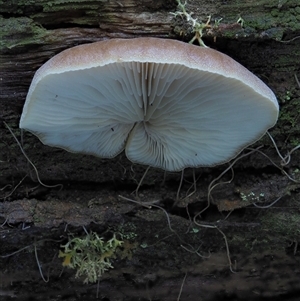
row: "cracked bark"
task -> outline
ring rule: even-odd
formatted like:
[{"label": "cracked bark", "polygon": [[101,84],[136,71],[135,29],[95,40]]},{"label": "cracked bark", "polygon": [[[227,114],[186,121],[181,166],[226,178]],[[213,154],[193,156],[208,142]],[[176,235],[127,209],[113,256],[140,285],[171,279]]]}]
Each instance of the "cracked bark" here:
[{"label": "cracked bark", "polygon": [[[236,294],[240,298],[256,299],[252,292],[259,296],[283,296],[298,289],[296,284],[298,257],[293,255],[299,236],[299,184],[290,182],[269,160],[257,153],[235,165],[235,177],[232,183],[218,186],[213,192],[215,209],[203,217],[208,224],[222,217],[215,210],[235,210],[232,217],[221,226],[228,237],[233,259],[237,262],[238,276],[229,274],[223,240],[219,233],[211,229],[199,229],[199,238],[191,233],[185,236],[187,224],[186,213],[169,211],[172,225],[186,241],[196,247],[202,242],[201,252],[213,251],[212,261],[204,260],[180,248],[181,241],[175,238],[168,240],[168,235],[174,235],[168,228],[164,213],[143,209],[120,201],[118,194],[130,195],[144,172],[144,167],[131,165],[123,155],[111,160],[76,155],[42,145],[36,138],[26,133],[24,139],[24,149],[39,171],[41,179],[48,184],[62,183],[64,187],[62,191],[40,187],[36,183],[36,178],[6,127],[0,122],[0,184],[1,192],[0,215],[2,222],[7,222],[0,230],[3,242],[0,247],[1,255],[12,252],[36,240],[47,238],[56,239],[61,235],[66,239],[64,228],[67,223],[71,225],[71,232],[83,234],[76,226],[85,225],[90,229],[100,231],[118,225],[134,225],[138,244],[148,243],[149,249],[138,248],[133,261],[117,263],[114,271],[104,276],[101,288],[104,296],[110,296],[111,300],[127,296],[135,297],[148,295],[166,300],[176,300],[178,292],[170,292],[169,287],[179,288],[185,272],[189,273],[184,287],[191,297],[199,293],[199,288],[195,283],[207,283],[201,286],[202,300],[210,300],[225,287],[228,295]],[[1,1],[0,10],[0,85],[0,116],[20,138],[17,125],[31,80],[36,70],[52,56],[67,48],[80,44],[111,38],[154,37],[179,39],[188,42],[193,36],[190,24],[183,18],[171,14],[177,10],[175,0],[74,1]],[[285,0],[213,1],[189,0],[186,8],[199,21],[206,22],[208,14],[212,17],[211,27],[204,31],[203,39],[207,45],[231,56],[258,76],[272,88],[279,100],[281,112],[278,124],[271,131],[284,154],[300,143],[300,90],[295,79],[296,74],[300,80],[300,24],[300,6],[297,0]],[[33,289],[33,296],[47,294],[49,286],[41,286],[41,280],[35,269],[35,261],[28,255],[20,254],[11,261],[0,259],[0,266],[8,268],[9,274],[0,275],[0,296],[9,295],[11,288],[10,281],[20,283],[25,280],[12,262],[22,262],[25,255],[26,270],[33,280],[27,282]],[[168,209],[167,199],[174,200],[180,175],[168,175],[166,187],[159,187],[164,177],[163,172],[154,170],[147,174],[140,196],[142,200],[164,199],[163,207]],[[181,206],[189,204],[191,212],[198,213],[205,204],[209,182],[218,176],[225,167],[199,170],[200,183],[196,193]],[[59,244],[49,243],[39,246],[41,262],[49,262],[59,248]],[[247,207],[256,201],[263,205],[283,194],[280,205],[270,213]],[[289,164],[284,170],[293,177],[297,177],[300,163],[299,152],[295,151]],[[268,138],[264,138],[256,144],[264,144],[263,150],[279,165],[280,161]],[[76,295],[83,296],[87,288],[72,276],[72,271],[67,271],[67,280],[78,287]],[[61,262],[55,258],[51,278],[56,278]],[[285,274],[281,289],[277,289],[277,278]],[[71,290],[61,288],[64,295],[73,294]],[[188,191],[189,185],[185,183],[181,195]],[[120,287],[120,295],[112,289],[113,285]],[[93,295],[96,287],[89,287],[88,293]],[[243,25],[236,23],[240,16],[244,21]],[[17,294],[29,295],[22,288]],[[187,170],[186,179],[191,180],[191,173]],[[31,226],[25,231],[21,226]],[[241,290],[236,291],[237,282]]]}]

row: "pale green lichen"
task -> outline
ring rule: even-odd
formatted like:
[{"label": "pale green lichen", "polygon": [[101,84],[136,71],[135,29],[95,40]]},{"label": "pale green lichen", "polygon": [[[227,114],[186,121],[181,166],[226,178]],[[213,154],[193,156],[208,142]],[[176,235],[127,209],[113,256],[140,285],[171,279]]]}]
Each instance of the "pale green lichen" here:
[{"label": "pale green lichen", "polygon": [[82,238],[76,237],[71,239],[67,244],[62,245],[63,251],[60,251],[59,256],[64,258],[63,265],[76,270],[76,278],[83,276],[84,277],[84,283],[95,283],[102,275],[105,272],[109,269],[113,268],[111,261],[112,258],[115,258],[117,249],[122,246],[123,242],[117,239],[115,233],[110,240],[106,241],[101,237],[98,236],[94,231]]},{"label": "pale green lichen", "polygon": [[130,241],[135,240],[138,235],[137,234],[137,228],[135,224],[133,223],[126,223],[119,226],[115,229],[114,230],[113,228],[114,232],[118,233],[118,234],[122,240],[128,240]]},{"label": "pale green lichen", "polygon": [[242,201],[247,202],[256,202],[264,200],[265,196],[263,192],[262,192],[258,194],[255,193],[251,191],[251,192],[248,193],[240,192],[240,196],[242,200]]},{"label": "pale green lichen", "polygon": [[176,18],[176,16],[180,16],[185,17],[187,22],[191,25],[194,36],[190,41],[189,43],[193,43],[196,39],[200,45],[204,47],[207,47],[202,40],[203,32],[204,29],[212,27],[210,25],[211,16],[208,16],[208,19],[206,23],[198,22],[198,20],[193,18],[192,16],[193,12],[189,13],[186,10],[185,5],[186,7],[186,2],[181,4],[181,0],[176,0],[178,4],[178,8],[179,10],[174,13],[170,13],[173,14]]}]

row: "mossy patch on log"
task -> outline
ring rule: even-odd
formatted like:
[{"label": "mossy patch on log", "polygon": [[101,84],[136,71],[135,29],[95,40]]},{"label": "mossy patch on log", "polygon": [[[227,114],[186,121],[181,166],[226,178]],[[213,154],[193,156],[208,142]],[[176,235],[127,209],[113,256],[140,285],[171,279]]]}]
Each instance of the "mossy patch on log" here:
[{"label": "mossy patch on log", "polygon": [[47,31],[32,20],[26,17],[14,18],[5,19],[1,17],[0,21],[2,25],[1,28],[0,51],[1,51],[7,48],[9,49],[18,46],[25,45],[40,44],[44,42],[46,37],[49,35]]}]

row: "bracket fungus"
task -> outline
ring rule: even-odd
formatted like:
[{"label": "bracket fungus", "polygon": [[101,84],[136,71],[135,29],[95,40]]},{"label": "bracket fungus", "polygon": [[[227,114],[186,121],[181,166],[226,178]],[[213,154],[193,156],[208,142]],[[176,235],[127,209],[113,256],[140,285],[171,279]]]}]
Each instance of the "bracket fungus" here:
[{"label": "bracket fungus", "polygon": [[138,38],[136,39],[115,39],[77,46],[59,53],[43,65],[36,73],[32,81],[26,100],[20,122],[20,127],[36,135],[44,144],[65,149],[71,152],[91,154],[99,157],[112,158],[124,150],[128,158],[133,162],[160,168],[169,171],[179,171],[187,167],[214,166],[228,161],[237,155],[243,149],[257,140],[277,121],[279,108],[275,95],[264,83],[248,70],[226,55],[212,49],[192,45],[177,41],[154,38]]}]

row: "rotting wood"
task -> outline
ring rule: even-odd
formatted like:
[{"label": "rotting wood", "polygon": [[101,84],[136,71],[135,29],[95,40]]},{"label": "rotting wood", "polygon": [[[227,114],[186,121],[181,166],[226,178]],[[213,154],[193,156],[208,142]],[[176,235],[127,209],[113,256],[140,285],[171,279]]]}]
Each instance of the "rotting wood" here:
[{"label": "rotting wood", "polygon": [[[0,7],[1,21],[1,42],[0,46],[2,67],[0,72],[1,80],[1,89],[0,100],[6,100],[11,97],[21,105],[35,70],[50,57],[64,49],[79,44],[97,41],[105,38],[122,37],[153,36],[157,37],[182,39],[187,41],[192,37],[191,28],[180,16],[175,18],[172,14],[177,10],[175,0],[162,1],[138,0],[108,1],[88,1],[84,0],[74,1],[14,1],[10,0],[2,2]],[[194,18],[206,22],[207,16],[212,15],[211,27],[204,32],[204,37],[230,39],[263,41],[267,39],[282,40],[294,37],[300,30],[300,6],[297,0],[279,2],[268,0],[258,2],[253,0],[242,3],[238,1],[215,1],[189,0],[186,9],[192,13]],[[241,17],[243,21],[238,24],[237,20]]]},{"label": "rotting wood", "polygon": [[[11,184],[1,191],[4,197],[28,174],[26,179],[1,208],[1,223],[7,218],[13,228],[5,224],[0,230],[5,243],[1,244],[1,254],[12,251],[27,244],[29,239],[46,236],[45,225],[56,226],[73,218],[79,225],[95,221],[101,223],[98,230],[105,224],[137,225],[138,243],[146,242],[151,246],[147,249],[139,248],[134,259],[157,278],[153,278],[146,273],[144,279],[138,279],[139,266],[127,266],[124,262],[116,266],[115,272],[105,276],[107,281],[102,284],[105,297],[115,293],[108,280],[121,279],[124,291],[138,292],[142,285],[142,294],[158,295],[165,283],[167,288],[176,283],[175,287],[179,289],[183,273],[189,271],[183,292],[199,293],[194,283],[214,283],[209,287],[215,292],[225,287],[230,293],[235,293],[231,279],[239,279],[244,285],[240,291],[242,298],[250,294],[275,296],[291,291],[297,289],[297,256],[289,256],[288,250],[297,248],[297,226],[299,206],[299,185],[292,185],[267,159],[256,154],[242,162],[231,185],[221,185],[213,191],[214,203],[223,208],[226,200],[238,200],[223,210],[229,210],[244,206],[243,195],[250,204],[254,192],[256,197],[263,193],[267,200],[276,198],[286,185],[287,193],[277,207],[269,210],[267,216],[263,210],[244,208],[229,217],[226,229],[233,258],[237,263],[239,273],[230,275],[224,252],[220,255],[217,251],[225,248],[222,239],[216,232],[199,231],[199,239],[194,228],[188,234],[195,246],[201,245],[201,251],[213,249],[213,261],[205,260],[180,248],[179,241],[170,236],[165,217],[161,211],[132,209],[115,199],[110,199],[113,194],[132,191],[145,169],[140,166],[132,166],[122,155],[112,161],[71,154],[44,146],[33,136],[26,134],[24,147],[36,165],[43,180],[49,183],[63,183],[66,188],[61,192],[39,188],[30,178],[35,179],[9,132],[0,123],[0,189]],[[17,132],[19,118],[29,85],[34,73],[46,60],[66,48],[107,38],[149,36],[180,39],[188,42],[193,36],[190,25],[180,16],[175,17],[169,13],[177,11],[175,0],[157,0],[47,1],[0,1],[0,33],[1,67],[0,116]],[[300,5],[298,0],[228,1],[188,0],[187,9],[199,20],[206,22],[208,14],[212,16],[212,27],[204,31],[204,39],[207,45],[231,56],[256,74],[274,90],[280,102],[281,112],[278,124],[273,130],[276,140],[284,152],[300,143],[300,90],[295,81],[295,73],[300,80],[300,21]],[[140,197],[144,200],[169,198],[176,194],[177,175],[168,175],[167,188],[159,186],[163,178],[163,171],[150,170]],[[206,202],[208,183],[219,174],[221,168],[201,170],[200,184],[191,201],[196,208]],[[10,275],[1,275],[1,287],[10,292],[10,282],[24,283],[24,276],[14,272]],[[101,214],[94,219],[88,204],[100,195],[110,203],[101,207]],[[29,281],[25,283],[48,296],[49,286],[43,287],[36,271],[31,269],[28,273],[35,276],[34,283]],[[42,246],[40,260],[48,263],[53,255],[50,250],[58,251],[59,243]],[[299,152],[292,155],[292,162],[285,170],[296,177],[300,162]],[[172,226],[185,232],[187,219],[171,215]],[[259,142],[268,145],[264,148],[276,163],[281,163],[267,138]],[[55,257],[55,271],[51,275],[54,285],[59,285],[55,280],[62,263]],[[23,253],[9,262],[28,262],[32,255]],[[236,221],[243,223],[245,211],[247,215],[246,227],[231,227]],[[57,233],[52,228],[49,235],[65,235],[63,224]],[[206,218],[211,222],[221,217],[214,212]],[[79,281],[74,283],[85,294],[86,290]],[[285,279],[278,290],[278,280],[283,274]],[[32,225],[27,232],[17,227]],[[289,228],[288,220],[293,220],[293,229]],[[148,292],[148,283],[156,284]],[[76,209],[81,211],[83,216],[76,216]],[[189,184],[185,183],[182,194],[186,191]],[[132,279],[138,288],[132,290]],[[56,214],[61,202],[64,207]],[[3,259],[2,265],[11,268]],[[279,225],[276,220],[277,216],[282,219]],[[124,275],[130,277],[129,281],[123,279]],[[244,22],[237,23],[240,16]],[[16,246],[16,240],[23,243]],[[211,262],[218,265],[211,268]],[[250,286],[249,279],[255,279]],[[21,205],[28,206],[25,211]],[[272,229],[272,223],[278,225]],[[31,266],[36,268],[34,260]]]}]

